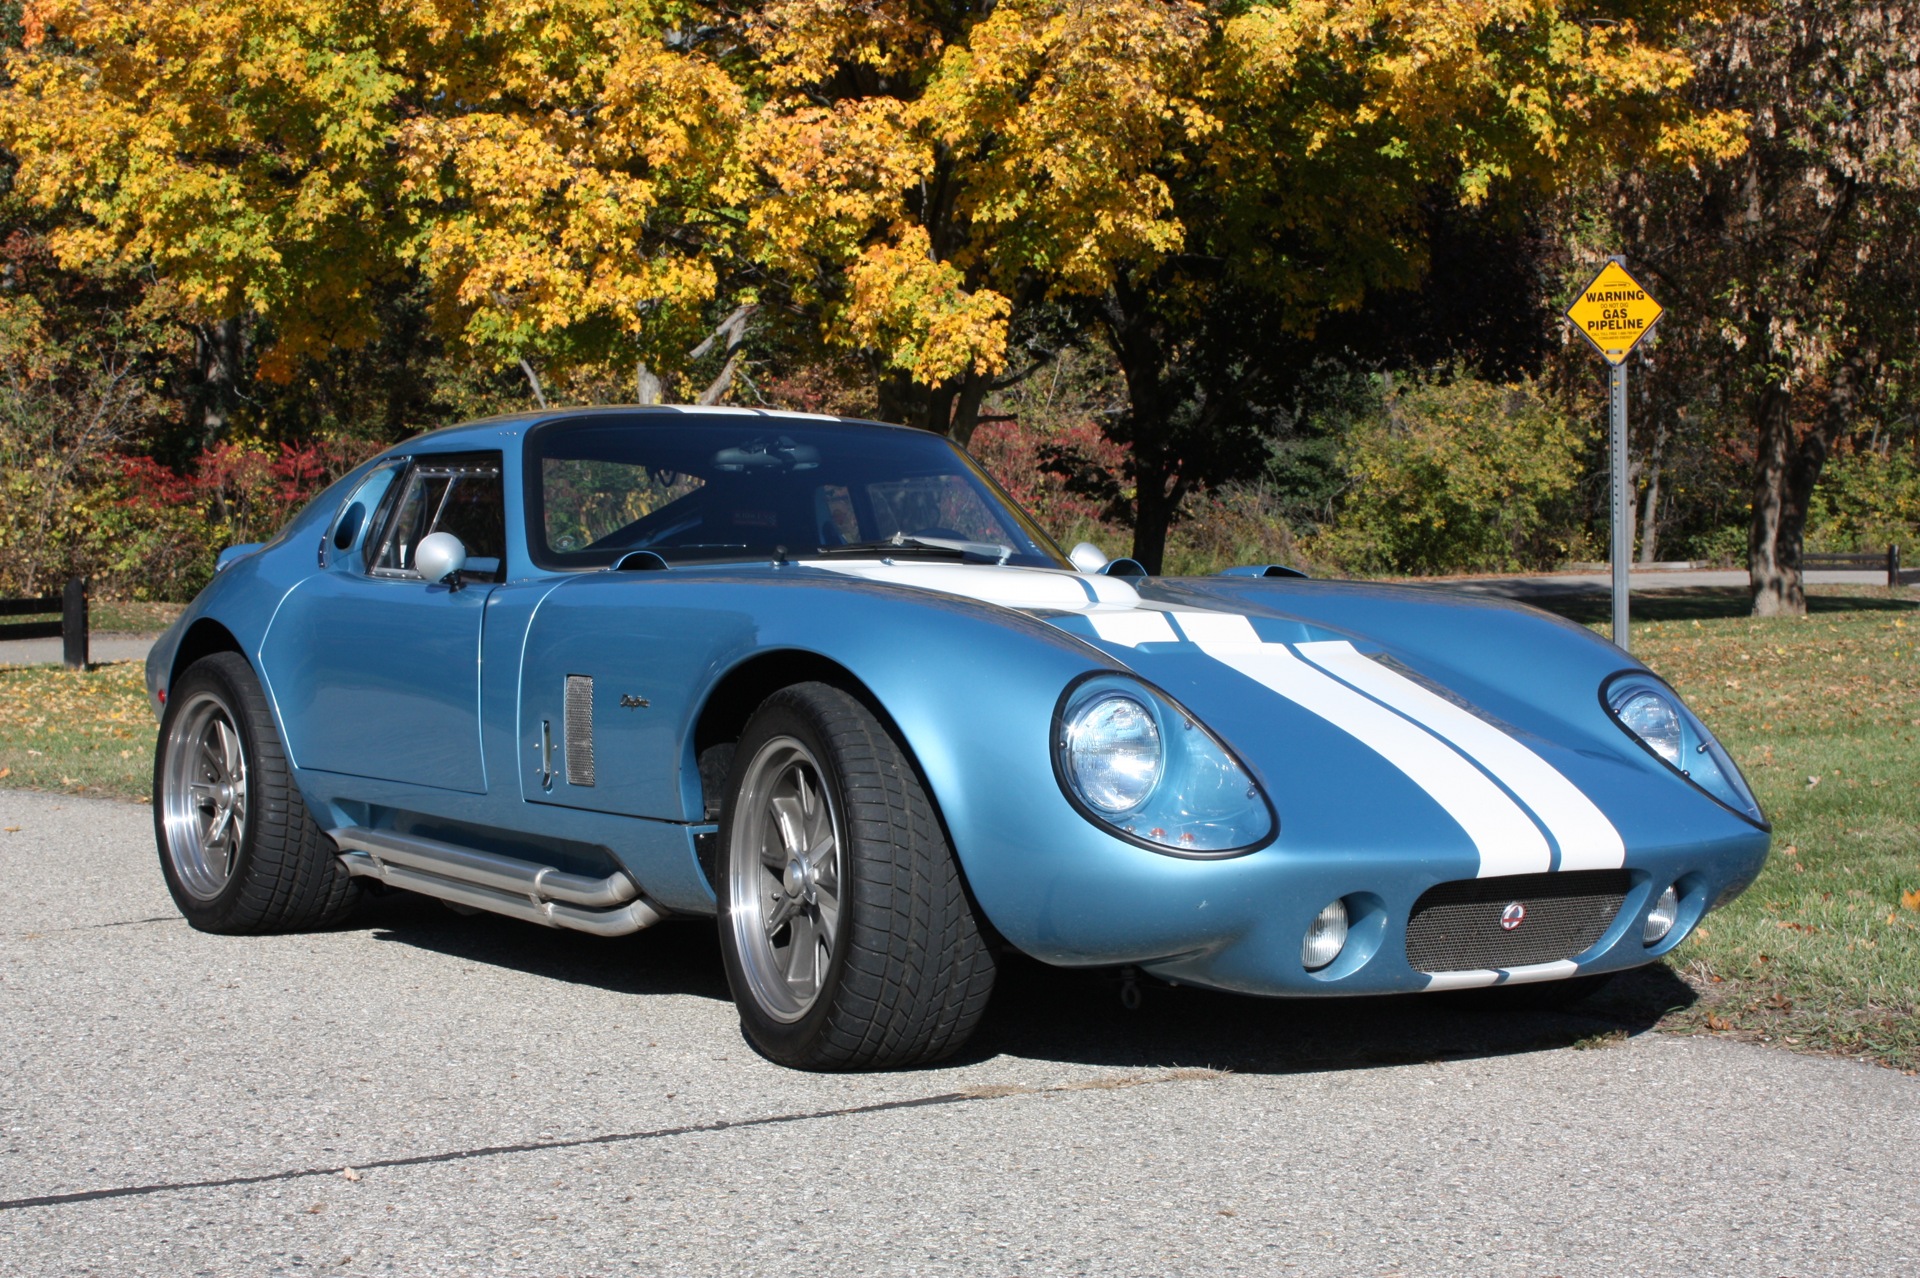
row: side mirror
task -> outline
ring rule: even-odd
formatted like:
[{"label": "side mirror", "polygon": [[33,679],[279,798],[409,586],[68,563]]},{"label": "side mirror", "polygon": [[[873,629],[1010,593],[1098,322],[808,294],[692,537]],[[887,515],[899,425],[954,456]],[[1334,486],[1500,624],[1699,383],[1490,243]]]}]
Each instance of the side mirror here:
[{"label": "side mirror", "polygon": [[1075,570],[1085,574],[1097,574],[1109,563],[1108,558],[1097,546],[1090,542],[1082,541],[1074,546],[1069,553],[1068,557]]},{"label": "side mirror", "polygon": [[414,567],[424,579],[430,582],[442,582],[457,588],[459,574],[467,559],[467,552],[462,542],[454,534],[442,531],[428,535],[417,544],[414,554]]}]

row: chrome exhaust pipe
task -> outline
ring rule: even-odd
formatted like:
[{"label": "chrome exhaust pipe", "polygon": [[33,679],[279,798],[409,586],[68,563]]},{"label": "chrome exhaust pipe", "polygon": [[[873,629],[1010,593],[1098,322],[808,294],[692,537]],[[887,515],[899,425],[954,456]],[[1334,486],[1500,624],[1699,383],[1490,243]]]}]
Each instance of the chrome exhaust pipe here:
[{"label": "chrome exhaust pipe", "polygon": [[348,827],[329,832],[349,873],[374,878],[393,886],[543,925],[607,936],[634,933],[659,921],[664,915],[641,897],[639,887],[622,871],[598,879],[564,872],[553,867],[392,831]]}]

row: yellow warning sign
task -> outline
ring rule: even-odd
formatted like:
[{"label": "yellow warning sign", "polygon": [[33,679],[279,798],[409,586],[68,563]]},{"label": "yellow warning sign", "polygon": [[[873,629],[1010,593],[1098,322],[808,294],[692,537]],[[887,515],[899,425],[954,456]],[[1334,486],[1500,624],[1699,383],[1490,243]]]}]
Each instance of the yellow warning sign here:
[{"label": "yellow warning sign", "polygon": [[1621,364],[1664,311],[1618,260],[1610,260],[1581,292],[1564,313],[1610,363]]}]

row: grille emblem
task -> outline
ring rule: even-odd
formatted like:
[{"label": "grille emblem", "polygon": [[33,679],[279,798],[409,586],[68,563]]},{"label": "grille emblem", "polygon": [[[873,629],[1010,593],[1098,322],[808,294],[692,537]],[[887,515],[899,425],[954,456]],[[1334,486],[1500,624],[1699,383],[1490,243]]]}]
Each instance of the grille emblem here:
[{"label": "grille emblem", "polygon": [[1523,903],[1514,900],[1504,908],[1500,916],[1500,925],[1503,930],[1512,931],[1521,926],[1525,919],[1527,911]]}]

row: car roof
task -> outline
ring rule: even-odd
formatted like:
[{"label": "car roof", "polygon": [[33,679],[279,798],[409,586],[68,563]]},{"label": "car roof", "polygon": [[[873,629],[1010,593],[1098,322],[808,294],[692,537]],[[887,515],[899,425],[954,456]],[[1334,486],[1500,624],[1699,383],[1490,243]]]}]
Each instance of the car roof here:
[{"label": "car roof", "polygon": [[501,438],[518,438],[534,427],[550,422],[599,419],[607,421],[687,418],[739,418],[823,423],[919,434],[930,433],[917,428],[828,415],[750,408],[689,405],[628,405],[552,409],[499,415],[428,431],[394,446],[397,451],[407,451],[427,443],[436,451],[485,446],[497,447]]}]

